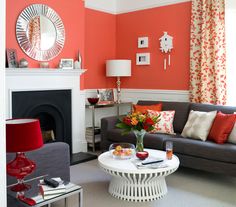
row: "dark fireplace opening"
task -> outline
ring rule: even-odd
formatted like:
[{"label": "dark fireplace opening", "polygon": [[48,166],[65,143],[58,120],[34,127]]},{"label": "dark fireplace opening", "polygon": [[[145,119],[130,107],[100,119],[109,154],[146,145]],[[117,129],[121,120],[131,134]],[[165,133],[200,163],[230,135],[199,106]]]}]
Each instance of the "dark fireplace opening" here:
[{"label": "dark fireplace opening", "polygon": [[72,138],[71,115],[71,90],[47,90],[43,91],[21,91],[12,93],[12,118],[37,118],[40,120],[40,124],[45,143],[50,142],[56,141],[65,142],[69,144],[70,148],[70,152],[72,153]]}]

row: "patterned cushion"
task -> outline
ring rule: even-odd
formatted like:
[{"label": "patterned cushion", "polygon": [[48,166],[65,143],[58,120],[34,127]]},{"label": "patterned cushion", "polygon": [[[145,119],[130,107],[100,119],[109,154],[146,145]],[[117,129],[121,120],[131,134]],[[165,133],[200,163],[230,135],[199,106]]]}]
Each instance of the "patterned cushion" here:
[{"label": "patterned cushion", "polygon": [[154,128],[150,133],[160,133],[175,134],[174,131],[173,127],[173,123],[175,112],[176,111],[159,111],[147,110],[148,114],[151,116],[158,116],[160,115],[159,119],[161,120],[156,124]]},{"label": "patterned cushion", "polygon": [[191,110],[189,114],[188,120],[185,126],[181,135],[184,137],[188,137],[196,139],[199,139],[205,142],[209,133],[214,120],[217,113],[217,111],[208,112],[196,111]]}]

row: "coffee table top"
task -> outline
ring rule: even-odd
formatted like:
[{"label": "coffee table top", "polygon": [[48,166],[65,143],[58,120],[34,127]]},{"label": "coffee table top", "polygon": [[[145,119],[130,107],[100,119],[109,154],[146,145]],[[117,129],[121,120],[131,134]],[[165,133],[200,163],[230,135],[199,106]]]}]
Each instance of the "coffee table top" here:
[{"label": "coffee table top", "polygon": [[166,152],[164,151],[149,149],[145,149],[146,152],[147,150],[149,154],[149,158],[160,158],[164,160],[162,164],[164,165],[165,163],[166,167],[154,168],[156,169],[150,168],[141,168],[143,169],[137,168],[137,167],[135,163],[140,162],[142,161],[135,157],[131,158],[132,159],[124,160],[114,159],[109,151],[101,154],[98,158],[98,161],[101,167],[114,171],[118,172],[133,173],[139,173],[162,172],[173,169],[177,169],[179,165],[179,160],[177,156],[173,155],[172,159],[167,161],[166,156]]}]

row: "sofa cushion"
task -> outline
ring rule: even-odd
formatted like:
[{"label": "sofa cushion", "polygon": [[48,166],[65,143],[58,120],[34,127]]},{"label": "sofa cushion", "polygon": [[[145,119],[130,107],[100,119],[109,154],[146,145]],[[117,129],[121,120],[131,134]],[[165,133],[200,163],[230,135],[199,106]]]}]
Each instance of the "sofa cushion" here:
[{"label": "sofa cushion", "polygon": [[236,121],[234,125],[234,126],[228,138],[227,142],[231,143],[236,144]]},{"label": "sofa cushion", "polygon": [[181,135],[184,137],[190,137],[196,139],[201,139],[199,140],[205,141],[206,140],[209,133],[214,120],[217,113],[217,111],[208,112],[196,111],[191,110],[189,115],[188,120],[183,130]]},{"label": "sofa cushion", "polygon": [[147,110],[161,111],[162,109],[162,103],[158,103],[160,104],[148,105],[141,105],[133,104],[133,111],[136,112],[146,113]]},{"label": "sofa cushion", "polygon": [[236,115],[234,114],[226,114],[219,112],[218,112],[212,125],[210,132],[208,136],[208,139],[213,141],[219,144],[222,144],[226,142],[228,138],[228,137],[232,130],[236,119]]},{"label": "sofa cushion", "polygon": [[160,133],[175,134],[174,131],[173,127],[173,123],[175,111],[159,111],[147,110],[148,115],[151,117],[158,117],[159,121],[154,125],[154,129],[149,133]]},{"label": "sofa cushion", "polygon": [[165,140],[165,142],[168,141],[172,141],[173,143],[174,153],[184,154],[185,155],[197,157],[216,161],[220,161],[230,163],[235,163],[236,165],[236,145],[234,145],[227,143],[220,145],[211,141],[207,141],[203,142],[198,140],[188,138],[182,138],[178,137],[180,138],[170,138]]},{"label": "sofa cushion", "polygon": [[175,111],[175,115],[173,123],[174,131],[176,133],[181,133],[187,121],[189,112],[190,104],[189,102],[175,102],[157,101],[153,101],[142,100],[138,101],[139,106],[140,105],[149,105],[153,104],[162,103],[162,110],[165,111],[169,111],[173,110]]}]

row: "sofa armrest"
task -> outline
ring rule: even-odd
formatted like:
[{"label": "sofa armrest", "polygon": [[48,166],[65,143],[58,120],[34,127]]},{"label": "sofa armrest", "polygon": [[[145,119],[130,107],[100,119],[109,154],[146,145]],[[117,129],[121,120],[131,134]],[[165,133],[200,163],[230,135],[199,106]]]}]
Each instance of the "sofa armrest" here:
[{"label": "sofa armrest", "polygon": [[[28,158],[35,162],[36,164],[36,170],[31,174],[25,178],[26,180],[32,178],[47,174],[51,177],[60,177],[64,180],[70,181],[70,158],[69,145],[65,143],[61,142],[53,142],[55,143],[50,143],[46,144],[41,148],[40,149],[29,152],[26,153],[27,158]],[[7,184],[9,185],[15,183],[16,183],[16,179],[14,177],[8,176],[7,177]],[[7,162],[15,158],[15,153],[7,153]]]},{"label": "sofa armrest", "polygon": [[118,117],[117,116],[105,117],[101,119],[101,149],[102,151],[106,151],[108,148],[110,144],[108,140],[107,133],[110,129],[112,129],[116,128],[116,122],[117,124],[120,117],[121,119],[124,115]]}]

